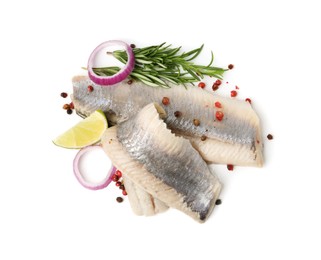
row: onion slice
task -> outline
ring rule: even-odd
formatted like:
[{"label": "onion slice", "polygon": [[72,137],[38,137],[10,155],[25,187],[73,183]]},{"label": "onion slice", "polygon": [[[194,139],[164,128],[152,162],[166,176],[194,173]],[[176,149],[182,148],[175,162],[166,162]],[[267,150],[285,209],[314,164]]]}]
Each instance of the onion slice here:
[{"label": "onion slice", "polygon": [[[91,54],[89,58],[87,67],[88,71],[88,74],[91,80],[95,83],[100,85],[107,86],[113,85],[127,78],[133,70],[135,65],[135,59],[133,51],[131,47],[126,43],[121,41],[115,40],[110,40],[112,41],[108,41],[104,42],[95,48]],[[111,76],[99,76],[94,73],[93,68],[95,59],[98,53],[103,49],[110,46],[116,46],[123,46],[128,56],[128,59],[126,65],[117,73]]]},{"label": "onion slice", "polygon": [[81,173],[79,169],[79,165],[82,155],[93,150],[97,149],[101,149],[103,148],[99,145],[94,145],[96,146],[88,146],[80,150],[75,157],[73,163],[73,168],[75,176],[81,185],[88,189],[93,190],[97,190],[102,189],[108,186],[112,180],[112,177],[116,171],[116,167],[112,166],[108,173],[104,179],[97,183],[93,183],[85,179],[83,175]]}]

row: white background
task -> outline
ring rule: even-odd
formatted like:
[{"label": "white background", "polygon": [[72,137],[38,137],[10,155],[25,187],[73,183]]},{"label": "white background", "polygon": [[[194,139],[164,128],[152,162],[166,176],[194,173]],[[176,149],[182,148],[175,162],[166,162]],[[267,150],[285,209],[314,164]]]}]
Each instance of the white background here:
[{"label": "white background", "polygon": [[[1,127],[0,224],[0,259],[173,259],[294,259],[320,259],[321,214],[320,209],[321,188],[320,151],[320,64],[321,52],[320,29],[321,19],[317,1],[183,1],[96,1],[80,2],[32,1],[2,1],[0,5],[0,19]],[[228,172],[225,166],[213,166],[225,185],[221,197],[223,202],[205,224],[199,224],[178,211],[172,210],[154,217],[137,217],[132,213],[127,200],[120,205],[114,201],[119,192],[113,185],[103,190],[94,192],[82,188],[73,176],[72,161],[76,151],[59,148],[50,141],[80,119],[76,115],[68,116],[61,108],[65,101],[59,96],[62,91],[72,92],[71,77],[81,71],[80,66],[86,66],[88,55],[101,42],[117,38],[141,47],[166,41],[189,51],[205,42],[205,48],[201,58],[206,64],[211,49],[215,53],[215,65],[225,66],[232,62],[236,68],[226,74],[225,95],[237,84],[240,88],[238,99],[250,97],[262,121],[266,163],[262,169],[236,167],[234,172]],[[105,156],[97,155],[100,159],[90,165],[102,169]],[[274,141],[268,141],[265,136],[270,132],[274,135]]]}]

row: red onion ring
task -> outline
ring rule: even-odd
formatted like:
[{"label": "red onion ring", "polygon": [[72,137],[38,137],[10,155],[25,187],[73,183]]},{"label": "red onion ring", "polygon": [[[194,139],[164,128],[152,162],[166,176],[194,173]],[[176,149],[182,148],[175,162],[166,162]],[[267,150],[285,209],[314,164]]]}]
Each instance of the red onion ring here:
[{"label": "red onion ring", "polygon": [[83,155],[88,152],[97,149],[102,149],[102,147],[98,145],[94,145],[96,146],[88,146],[80,150],[75,157],[73,163],[73,168],[75,176],[81,185],[88,189],[95,190],[103,189],[104,188],[108,186],[112,180],[112,177],[116,171],[116,167],[112,166],[108,173],[104,179],[97,183],[93,183],[85,179],[83,175],[81,173],[79,169],[79,163],[82,156]]},{"label": "red onion ring", "polygon": [[[110,40],[112,41],[108,41],[104,42],[95,48],[89,57],[87,69],[88,69],[88,74],[90,78],[94,83],[105,86],[112,85],[113,85],[127,78],[133,70],[135,65],[135,59],[133,51],[131,47],[126,43],[121,41],[115,40]],[[111,76],[99,76],[94,73],[93,68],[95,59],[98,52],[107,47],[111,46],[115,46],[116,45],[125,47],[125,50],[128,56],[128,60],[125,66],[117,73]]]}]

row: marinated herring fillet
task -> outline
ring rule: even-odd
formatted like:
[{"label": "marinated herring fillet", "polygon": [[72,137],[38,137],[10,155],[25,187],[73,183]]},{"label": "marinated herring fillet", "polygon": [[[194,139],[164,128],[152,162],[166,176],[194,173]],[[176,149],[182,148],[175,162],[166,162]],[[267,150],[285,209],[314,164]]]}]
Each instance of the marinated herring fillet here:
[{"label": "marinated herring fillet", "polygon": [[[164,120],[168,127],[174,133],[189,139],[193,145],[207,162],[223,164],[231,164],[245,166],[263,166],[262,144],[260,122],[258,117],[248,102],[223,97],[194,86],[182,86],[172,85],[169,89],[149,87],[139,82],[135,82],[128,84],[126,80],[112,86],[103,87],[94,83],[86,76],[77,76],[73,78],[73,90],[72,99],[76,110],[78,114],[85,116],[89,115],[96,110],[100,110],[104,111],[110,124],[114,125],[125,121],[131,118],[135,115],[145,106],[150,103],[155,102],[161,105],[166,112],[167,116]],[[216,111],[223,111],[224,117],[222,121],[218,121],[215,117]],[[168,97],[170,102],[167,106],[161,104],[163,97]],[[215,102],[220,102],[223,108],[217,108],[214,106]],[[199,126],[194,125],[193,120],[195,119],[199,120],[200,124]],[[93,92],[88,92],[88,86],[93,86]],[[202,136],[206,137],[205,141],[200,140]]]},{"label": "marinated herring fillet", "polygon": [[130,204],[132,209],[135,214],[140,215],[151,216],[162,212],[167,210],[168,206],[163,202],[155,198],[150,194],[141,188],[133,182],[130,179],[123,175],[123,179],[126,190]]},{"label": "marinated herring fillet", "polygon": [[189,141],[172,133],[160,117],[166,117],[165,111],[157,104],[151,103],[145,107],[135,116],[113,127],[107,129],[102,138],[102,142],[103,148],[115,166],[122,172],[125,177],[153,196],[167,205],[183,212],[200,222],[204,222],[212,212],[221,189],[221,184],[218,179],[210,170],[208,166],[197,151],[192,146]]}]

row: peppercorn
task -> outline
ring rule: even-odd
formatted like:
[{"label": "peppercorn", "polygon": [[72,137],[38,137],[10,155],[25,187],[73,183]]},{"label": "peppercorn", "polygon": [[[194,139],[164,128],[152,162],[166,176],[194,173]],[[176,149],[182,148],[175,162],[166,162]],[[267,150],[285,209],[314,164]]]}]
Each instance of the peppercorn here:
[{"label": "peppercorn", "polygon": [[233,171],[234,169],[234,165],[230,164],[229,165],[228,163],[227,168],[229,171]]},{"label": "peppercorn", "polygon": [[222,83],[222,81],[220,79],[217,79],[214,84],[218,85],[219,87]]},{"label": "peppercorn", "polygon": [[237,95],[237,91],[233,90],[231,92],[231,97],[236,97]]},{"label": "peppercorn", "polygon": [[212,87],[213,91],[214,91],[218,90],[219,86],[214,83]]},{"label": "peppercorn", "polygon": [[198,87],[202,88],[202,89],[206,87],[204,86],[206,86],[204,82],[200,82],[198,85]]},{"label": "peppercorn", "polygon": [[74,109],[74,105],[72,101],[69,105],[70,107],[70,109]]},{"label": "peppercorn", "polygon": [[123,198],[122,197],[118,197],[117,196],[116,201],[119,203],[123,202]]},{"label": "peppercorn", "polygon": [[126,190],[123,190],[122,193],[125,197],[127,194]]},{"label": "peppercorn", "polygon": [[68,110],[66,109],[70,109],[70,105],[68,104],[64,104],[63,107],[63,109]]},{"label": "peppercorn", "polygon": [[216,111],[216,115],[215,113],[216,118],[218,121],[222,121],[222,120],[224,116],[223,112],[221,111]]},{"label": "peppercorn", "polygon": [[220,205],[222,203],[221,199],[217,199],[215,203],[215,205]]},{"label": "peppercorn", "polygon": [[215,101],[215,107],[220,108],[222,107],[221,103],[217,101],[216,103]]},{"label": "peppercorn", "polygon": [[70,114],[68,115],[72,114],[73,110],[72,112],[72,109],[68,108],[70,109],[67,109],[67,114]]},{"label": "peppercorn", "polygon": [[246,98],[245,101],[250,103],[251,105],[251,99],[250,98]]},{"label": "peppercorn", "polygon": [[118,181],[114,184],[118,187],[122,184],[120,183],[122,182]]},{"label": "peppercorn", "polygon": [[217,79],[212,86],[213,91],[219,90],[218,89],[219,87],[222,83],[222,81],[218,79]]},{"label": "peppercorn", "polygon": [[134,44],[130,44],[131,49],[132,48],[136,48],[136,45]]},{"label": "peppercorn", "polygon": [[93,86],[89,85],[87,88],[89,92],[93,92],[94,89]]},{"label": "peppercorn", "polygon": [[127,84],[131,85],[133,82],[133,80],[129,80],[128,79]]},{"label": "peppercorn", "polygon": [[233,64],[229,64],[228,66],[228,70],[229,68],[230,70],[234,68],[234,65]]},{"label": "peppercorn", "polygon": [[175,111],[174,114],[175,117],[177,118],[181,116],[183,114],[179,111]]},{"label": "peppercorn", "polygon": [[170,103],[170,99],[167,97],[163,97],[162,102],[164,105],[169,105]]},{"label": "peppercorn", "polygon": [[268,133],[267,138],[268,140],[272,140],[273,139],[273,135],[269,134]]},{"label": "peppercorn", "polygon": [[125,187],[122,183],[119,187],[119,189],[124,190],[125,190]]},{"label": "peppercorn", "polygon": [[122,177],[122,172],[118,170],[116,170],[115,175],[119,177],[119,178]]},{"label": "peppercorn", "polygon": [[193,123],[195,126],[199,126],[200,125],[200,121],[197,119],[193,119]]},{"label": "peppercorn", "polygon": [[204,141],[208,138],[204,135],[201,136],[201,141]]},{"label": "peppercorn", "polygon": [[120,179],[119,178],[118,176],[114,174],[112,177],[112,181],[116,182]]},{"label": "peppercorn", "polygon": [[59,95],[61,95],[61,97],[65,98],[69,95],[67,93],[63,92]]}]

